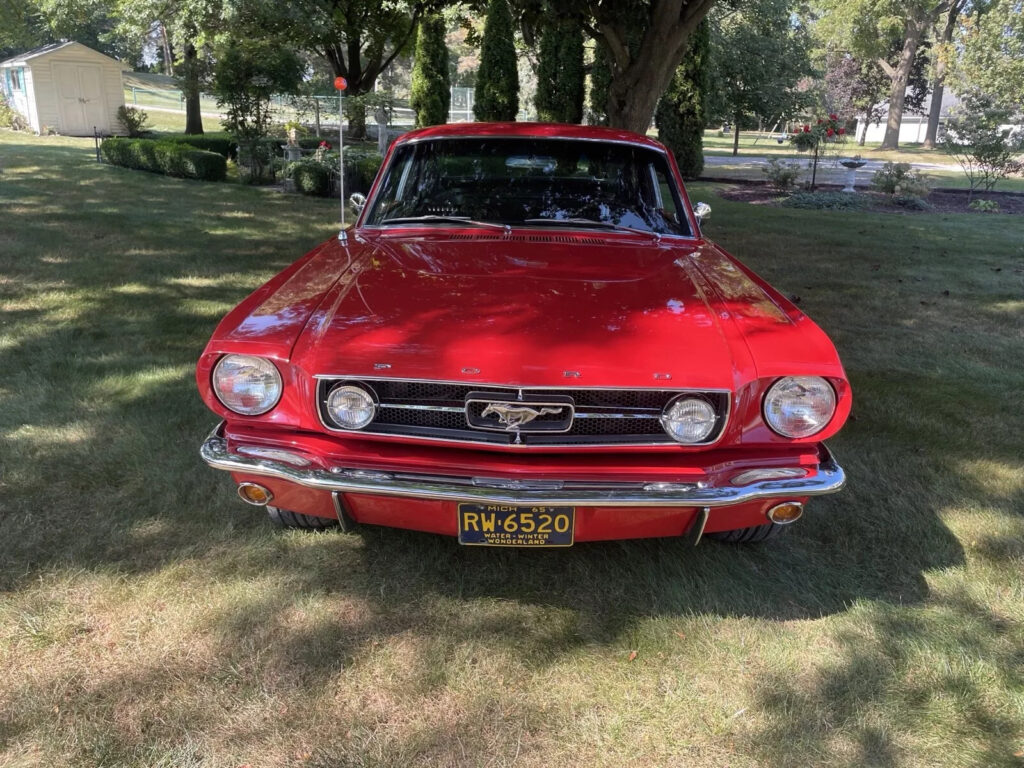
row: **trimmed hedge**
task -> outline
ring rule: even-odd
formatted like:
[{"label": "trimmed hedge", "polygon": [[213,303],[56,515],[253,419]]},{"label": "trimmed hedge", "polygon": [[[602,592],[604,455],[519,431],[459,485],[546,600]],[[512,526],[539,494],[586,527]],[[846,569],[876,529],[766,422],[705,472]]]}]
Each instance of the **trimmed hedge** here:
[{"label": "trimmed hedge", "polygon": [[217,153],[228,159],[237,160],[238,144],[231,136],[225,133],[213,133],[201,135],[175,134],[162,134],[156,137],[155,141],[178,143],[188,145],[198,149]]},{"label": "trimmed hedge", "polygon": [[129,168],[165,174],[170,176],[208,181],[223,181],[226,177],[226,160],[222,155],[212,152],[196,149],[191,146],[172,142],[143,139],[107,138],[101,145],[101,153],[108,163]]}]

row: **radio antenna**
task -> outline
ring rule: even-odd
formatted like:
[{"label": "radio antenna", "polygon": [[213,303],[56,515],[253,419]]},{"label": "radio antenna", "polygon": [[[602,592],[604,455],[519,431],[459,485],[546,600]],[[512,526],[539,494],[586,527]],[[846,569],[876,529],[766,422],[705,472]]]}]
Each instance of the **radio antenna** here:
[{"label": "radio antenna", "polygon": [[345,222],[344,172],[343,122],[343,99],[344,93],[347,88],[347,79],[339,75],[334,81],[334,86],[338,93],[339,105],[339,186],[340,208],[340,226],[338,238],[341,243],[346,244],[348,239]]}]

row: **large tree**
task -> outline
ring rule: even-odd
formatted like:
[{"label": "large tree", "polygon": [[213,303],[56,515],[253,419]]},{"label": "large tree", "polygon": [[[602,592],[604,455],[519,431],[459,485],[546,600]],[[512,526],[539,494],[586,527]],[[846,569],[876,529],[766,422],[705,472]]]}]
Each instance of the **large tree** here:
[{"label": "large tree", "polygon": [[[607,63],[607,89],[592,70],[591,110],[602,122],[611,126],[644,133],[650,125],[658,100],[667,88],[684,53],[690,36],[714,4],[716,0],[559,0],[557,8],[560,15],[573,19],[601,48],[596,58],[598,70]],[[550,21],[545,0],[513,0],[523,23],[540,29]],[[603,98],[603,104],[594,103],[594,98]]]},{"label": "large tree", "polygon": [[820,23],[822,35],[860,60],[874,62],[889,79],[889,102],[885,136],[881,148],[897,149],[905,104],[905,96],[916,56],[923,40],[940,15],[948,10],[953,0],[817,0],[823,14]]},{"label": "large tree", "polygon": [[938,37],[937,44],[934,48],[938,53],[933,64],[933,76],[931,86],[932,98],[930,106],[926,135],[923,144],[927,148],[935,148],[938,136],[939,124],[949,58],[954,55],[952,45],[953,35],[956,29],[958,18],[969,0],[951,0],[943,18],[942,27]]},{"label": "large tree", "polygon": [[747,0],[736,11],[723,6],[710,14],[711,30],[711,70],[713,74],[713,115],[734,122],[733,155],[738,153],[739,129],[745,118],[755,116],[763,120],[773,120],[786,115],[792,115],[806,99],[806,94],[797,89],[799,81],[811,72],[809,53],[810,44],[804,28],[794,21],[790,0]]}]

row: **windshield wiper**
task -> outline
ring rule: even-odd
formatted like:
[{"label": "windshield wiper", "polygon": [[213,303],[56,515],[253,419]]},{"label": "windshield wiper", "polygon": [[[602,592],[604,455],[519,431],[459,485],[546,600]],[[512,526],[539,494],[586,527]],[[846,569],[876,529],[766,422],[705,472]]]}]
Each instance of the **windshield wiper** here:
[{"label": "windshield wiper", "polygon": [[419,216],[410,216],[389,218],[381,221],[380,225],[411,223],[455,223],[466,224],[474,226],[493,228],[504,230],[507,226],[497,223],[474,220],[467,216],[447,215],[423,215]]},{"label": "windshield wiper", "polygon": [[615,230],[650,236],[659,241],[662,234],[651,230],[644,230],[610,222],[579,217],[558,219],[550,218],[532,218],[523,220],[525,224],[544,224],[585,226],[598,227]]}]

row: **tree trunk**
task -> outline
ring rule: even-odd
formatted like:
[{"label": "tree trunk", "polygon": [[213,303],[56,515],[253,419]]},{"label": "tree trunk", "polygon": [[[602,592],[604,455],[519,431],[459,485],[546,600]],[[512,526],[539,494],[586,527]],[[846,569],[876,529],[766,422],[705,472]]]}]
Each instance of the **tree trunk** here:
[{"label": "tree trunk", "polygon": [[349,123],[348,137],[353,140],[362,140],[366,139],[366,110],[364,105],[358,101],[345,99],[344,107],[345,115]]},{"label": "tree trunk", "polygon": [[738,155],[739,137],[739,127],[741,116],[738,112],[735,116],[733,127],[733,149],[732,153],[734,157]]},{"label": "tree trunk", "polygon": [[173,55],[169,38],[167,31],[166,26],[161,23],[160,27],[161,31],[161,39],[163,55],[164,74],[174,77]]},{"label": "tree trunk", "polygon": [[[935,149],[940,118],[941,104],[944,92],[944,80],[946,73],[945,57],[940,55],[937,59],[935,67],[935,75],[933,80],[931,101],[925,139],[923,144],[924,148]],[[954,2],[948,12],[941,39],[941,43],[946,47],[951,43],[957,19],[964,2]]]},{"label": "tree trunk", "polygon": [[648,13],[647,27],[635,55],[631,54],[621,22],[621,13],[614,22],[607,19],[599,19],[598,27],[612,56],[611,66],[612,74],[606,107],[607,123],[610,127],[623,129],[645,134],[650,126],[658,100],[667,89],[676,69],[684,54],[690,36],[710,9],[714,0],[652,0]]},{"label": "tree trunk", "polygon": [[193,43],[186,43],[184,51],[184,60],[182,70],[182,86],[185,102],[186,117],[185,134],[190,135],[200,135],[204,133],[200,108],[200,90],[198,53]]},{"label": "tree trunk", "polygon": [[907,21],[904,43],[898,62],[893,73],[888,115],[885,136],[879,149],[897,149],[899,145],[899,135],[907,87],[910,73],[921,37],[927,23],[923,17],[925,12],[920,11]]}]

